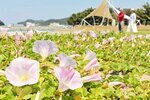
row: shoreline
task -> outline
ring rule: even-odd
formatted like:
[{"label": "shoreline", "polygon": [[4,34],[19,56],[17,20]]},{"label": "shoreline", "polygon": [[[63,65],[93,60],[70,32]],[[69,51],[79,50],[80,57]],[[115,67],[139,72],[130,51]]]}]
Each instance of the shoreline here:
[{"label": "shoreline", "polygon": [[[47,26],[43,26],[27,27],[9,27],[1,26],[0,28],[0,32],[6,31],[11,32],[27,32],[31,30],[36,31],[43,32],[58,33],[71,33],[79,31],[88,31],[92,30],[97,31],[106,30],[118,32],[118,27],[116,26],[80,26],[68,27],[64,27],[52,26],[54,27]],[[150,25],[148,26],[140,25],[142,26],[138,26],[138,28],[139,32],[148,33],[150,34]],[[124,26],[124,30],[127,30],[127,26]]]}]

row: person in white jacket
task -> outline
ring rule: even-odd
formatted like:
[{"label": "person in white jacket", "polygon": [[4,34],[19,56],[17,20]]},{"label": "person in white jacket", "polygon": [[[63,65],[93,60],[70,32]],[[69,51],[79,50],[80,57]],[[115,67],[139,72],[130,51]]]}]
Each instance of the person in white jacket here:
[{"label": "person in white jacket", "polygon": [[132,13],[131,13],[129,22],[127,32],[131,32],[135,33],[138,32],[136,22],[136,16],[135,11],[136,10],[132,9],[131,10]]}]

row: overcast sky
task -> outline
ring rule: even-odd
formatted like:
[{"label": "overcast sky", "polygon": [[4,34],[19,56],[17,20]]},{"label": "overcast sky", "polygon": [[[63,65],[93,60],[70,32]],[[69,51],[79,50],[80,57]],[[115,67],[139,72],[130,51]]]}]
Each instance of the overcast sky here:
[{"label": "overcast sky", "polygon": [[[38,20],[43,19],[43,20],[52,19],[56,19],[63,18],[71,16],[72,13],[76,13],[77,12],[82,11],[90,7],[97,8],[95,7],[99,6],[102,1],[103,0],[1,0],[0,7],[0,20],[7,24],[13,23],[17,23],[17,22],[26,20],[27,19],[34,19]],[[116,7],[129,8],[141,8],[144,3],[149,2],[150,4],[150,0],[111,0]]]}]

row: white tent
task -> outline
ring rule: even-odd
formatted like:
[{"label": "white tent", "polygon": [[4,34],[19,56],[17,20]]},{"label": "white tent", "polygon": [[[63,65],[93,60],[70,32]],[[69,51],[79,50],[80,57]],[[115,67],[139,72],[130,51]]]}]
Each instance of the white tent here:
[{"label": "white tent", "polygon": [[[110,1],[107,0],[108,4],[109,4],[110,8],[112,8],[114,12],[118,15],[120,12],[120,11],[111,4]],[[125,19],[129,20],[131,18],[129,16],[125,15],[125,17],[124,15]]]},{"label": "white tent", "polygon": [[[110,8],[112,8],[114,12],[118,15],[120,12],[120,11],[113,6],[110,2],[109,0],[103,0],[103,1],[99,7],[97,8],[92,12],[84,18],[83,19],[81,22],[81,25],[87,25],[85,24],[91,25],[86,19],[90,17],[94,18],[93,19],[94,24],[95,26],[95,16],[97,16],[102,17],[102,21],[100,25],[104,25],[103,24],[105,18],[110,19],[113,21],[114,21],[114,20],[111,14],[110,13],[109,7]],[[125,19],[129,20],[131,18],[129,16],[125,15]],[[108,25],[108,21],[107,19],[107,23]]]}]

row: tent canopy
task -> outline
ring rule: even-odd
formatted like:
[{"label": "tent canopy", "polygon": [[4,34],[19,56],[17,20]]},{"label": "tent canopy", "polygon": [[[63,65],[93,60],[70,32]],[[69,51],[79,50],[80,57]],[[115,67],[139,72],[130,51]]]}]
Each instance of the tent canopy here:
[{"label": "tent canopy", "polygon": [[[94,16],[102,17],[102,20],[100,25],[103,25],[105,18],[110,19],[113,21],[111,22],[115,21],[110,12],[109,7],[112,8],[112,9],[117,15],[121,12],[116,8],[114,8],[116,7],[112,5],[109,0],[103,0],[103,1],[99,7],[97,8],[92,12],[84,18],[83,19],[81,22],[81,25],[87,25],[85,24],[92,25],[87,21],[86,20],[87,18],[92,17],[93,19],[94,25],[96,25],[95,19]],[[129,20],[131,18],[129,16],[125,15],[125,17],[124,15],[125,19]],[[109,20],[107,20],[107,26],[109,24]],[[113,23],[112,24],[113,26]]]},{"label": "tent canopy", "polygon": [[103,1],[99,7],[97,8],[92,12],[84,18],[84,19],[95,16],[104,17],[104,18],[113,19],[113,18],[110,13],[108,1],[107,3],[107,0],[103,0]]}]

